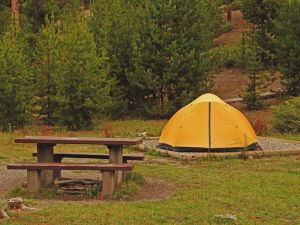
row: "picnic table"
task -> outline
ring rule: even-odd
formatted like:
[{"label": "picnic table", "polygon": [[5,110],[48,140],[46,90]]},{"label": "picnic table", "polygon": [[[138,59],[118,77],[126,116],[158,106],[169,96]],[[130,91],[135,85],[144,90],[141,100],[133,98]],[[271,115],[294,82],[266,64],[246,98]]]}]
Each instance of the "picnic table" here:
[{"label": "picnic table", "polygon": [[[30,143],[37,144],[37,161],[40,163],[54,163],[54,146],[58,144],[81,144],[102,145],[106,145],[109,150],[109,163],[114,164],[118,164],[122,163],[123,157],[123,146],[136,145],[142,143],[142,138],[107,138],[85,137],[66,137],[44,136],[28,136],[24,137],[15,139],[15,143]],[[52,186],[54,182],[53,170],[42,170],[40,176],[41,181],[41,185],[45,187],[48,186]],[[115,174],[115,178],[116,186],[122,182],[122,171],[117,171]]]}]

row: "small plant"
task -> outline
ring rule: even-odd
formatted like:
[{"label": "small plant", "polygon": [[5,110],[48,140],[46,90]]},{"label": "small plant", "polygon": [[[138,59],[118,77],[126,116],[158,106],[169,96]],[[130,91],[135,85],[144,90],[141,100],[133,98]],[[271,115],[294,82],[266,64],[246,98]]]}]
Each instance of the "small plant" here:
[{"label": "small plant", "polygon": [[100,184],[95,184],[91,187],[86,189],[84,193],[83,192],[83,196],[86,196],[93,199],[97,199],[98,198],[100,193],[101,193],[102,187],[102,185]]},{"label": "small plant", "polygon": [[43,126],[41,130],[42,137],[43,136],[48,136],[49,134],[49,130],[50,130],[49,126]]},{"label": "small plant", "polygon": [[253,123],[251,123],[254,130],[256,134],[261,136],[263,135],[267,135],[268,129],[266,122],[266,121],[259,119],[258,119]]},{"label": "small plant", "polygon": [[269,85],[269,81],[270,73],[263,71],[263,65],[262,60],[260,56],[261,49],[256,40],[256,33],[252,32],[248,32],[243,34],[240,50],[241,58],[241,63],[245,68],[248,74],[248,78],[249,80],[242,96],[242,97],[247,109],[252,110],[256,110],[262,108],[263,104],[262,99],[261,101],[260,95],[265,88]]},{"label": "small plant", "polygon": [[103,133],[106,138],[110,138],[113,137],[112,125],[111,124],[107,124],[103,129]]},{"label": "small plant", "polygon": [[125,178],[125,180],[124,178],[125,182],[134,182],[140,185],[143,185],[145,182],[145,180],[142,175],[137,173],[131,172],[127,173],[126,172]]},{"label": "small plant", "polygon": [[300,97],[295,97],[283,102],[283,103],[277,106],[275,106],[271,107],[273,114],[273,118],[271,121],[273,129],[277,131],[282,133],[285,132],[300,133]]},{"label": "small plant", "polygon": [[139,191],[140,187],[141,186],[145,183],[145,179],[139,174],[132,172],[134,173],[126,173],[125,177],[124,182],[121,187],[121,188],[115,190],[113,198],[116,199],[122,200],[126,200],[130,199],[133,195]]},{"label": "small plant", "polygon": [[58,190],[56,188],[46,189],[41,189],[38,193],[34,193],[28,192],[26,188],[22,187],[15,187],[9,191],[7,195],[8,198],[19,197],[21,197],[29,199],[51,199],[55,198],[58,194]]},{"label": "small plant", "polygon": [[146,154],[151,156],[164,157],[168,157],[168,153],[167,152],[163,153],[152,149],[148,150],[147,150]]}]

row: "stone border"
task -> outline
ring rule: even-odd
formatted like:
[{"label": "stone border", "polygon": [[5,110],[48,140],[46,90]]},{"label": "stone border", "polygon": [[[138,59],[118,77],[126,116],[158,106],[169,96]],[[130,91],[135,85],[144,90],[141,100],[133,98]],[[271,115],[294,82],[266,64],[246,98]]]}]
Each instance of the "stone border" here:
[{"label": "stone border", "polygon": [[[136,147],[141,151],[145,152],[149,150],[154,150],[158,152],[163,156],[180,159],[185,159],[189,160],[198,159],[211,158],[209,157],[218,158],[245,158],[249,157],[256,158],[268,157],[281,156],[293,156],[300,155],[300,149],[298,150],[265,150],[247,151],[241,152],[207,153],[199,153],[195,152],[189,153],[177,152],[156,148],[150,148],[143,144],[141,144]],[[159,139],[159,137],[147,137],[146,140],[155,140]],[[273,139],[288,141],[290,140],[272,138]],[[296,143],[300,143],[299,141],[290,141]]]}]

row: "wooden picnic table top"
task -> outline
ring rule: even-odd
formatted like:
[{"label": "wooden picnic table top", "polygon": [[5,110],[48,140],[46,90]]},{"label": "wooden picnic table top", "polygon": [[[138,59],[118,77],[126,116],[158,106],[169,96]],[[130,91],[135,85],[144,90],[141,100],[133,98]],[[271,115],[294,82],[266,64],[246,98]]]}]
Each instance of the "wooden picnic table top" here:
[{"label": "wooden picnic table top", "polygon": [[142,143],[142,138],[108,138],[86,137],[69,137],[47,136],[24,136],[26,137],[17,138],[15,139],[15,143],[26,143],[47,144],[89,144],[108,145],[136,145]]}]

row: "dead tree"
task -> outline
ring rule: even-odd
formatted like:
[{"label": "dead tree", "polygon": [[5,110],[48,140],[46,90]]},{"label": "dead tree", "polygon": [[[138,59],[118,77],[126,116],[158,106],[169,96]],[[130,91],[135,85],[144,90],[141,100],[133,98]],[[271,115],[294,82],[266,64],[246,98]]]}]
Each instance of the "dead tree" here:
[{"label": "dead tree", "polygon": [[14,21],[16,28],[19,28],[20,26],[20,21],[19,8],[19,4],[18,0],[12,0],[11,5],[12,9],[12,13]]}]

